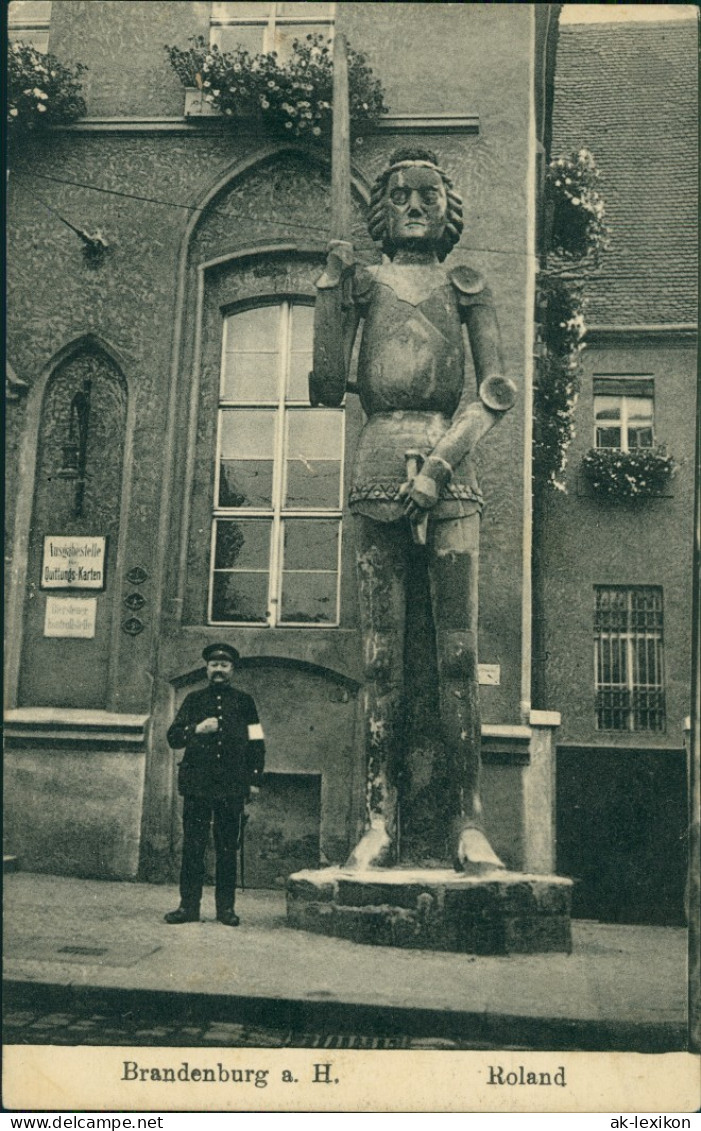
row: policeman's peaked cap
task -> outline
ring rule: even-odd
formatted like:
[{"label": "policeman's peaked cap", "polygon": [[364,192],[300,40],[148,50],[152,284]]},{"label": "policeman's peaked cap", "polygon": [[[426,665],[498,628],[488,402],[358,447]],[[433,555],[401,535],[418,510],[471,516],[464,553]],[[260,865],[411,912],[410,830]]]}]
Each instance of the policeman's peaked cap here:
[{"label": "policeman's peaked cap", "polygon": [[224,643],[213,643],[204,648],[202,654],[203,659],[208,662],[215,659],[223,659],[228,660],[233,664],[237,664],[240,658],[239,652],[231,645]]}]

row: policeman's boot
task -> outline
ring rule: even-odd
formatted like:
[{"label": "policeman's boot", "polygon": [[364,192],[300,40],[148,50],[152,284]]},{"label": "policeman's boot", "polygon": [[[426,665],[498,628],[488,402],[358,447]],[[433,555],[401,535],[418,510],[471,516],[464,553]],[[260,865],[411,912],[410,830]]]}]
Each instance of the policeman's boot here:
[{"label": "policeman's boot", "polygon": [[187,908],[181,905],[175,910],[164,915],[164,921],[169,924],[176,925],[192,922],[200,922],[200,913],[199,908]]}]

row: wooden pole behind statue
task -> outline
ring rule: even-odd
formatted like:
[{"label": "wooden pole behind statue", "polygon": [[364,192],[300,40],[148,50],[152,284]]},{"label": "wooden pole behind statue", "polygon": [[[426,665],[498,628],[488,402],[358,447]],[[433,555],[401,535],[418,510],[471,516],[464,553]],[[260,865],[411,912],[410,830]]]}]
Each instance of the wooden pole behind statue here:
[{"label": "wooden pole behind statue", "polygon": [[350,150],[350,124],[347,45],[345,37],[342,33],[336,33],[334,40],[333,57],[332,157],[332,184],[330,240],[351,241],[351,187]]}]

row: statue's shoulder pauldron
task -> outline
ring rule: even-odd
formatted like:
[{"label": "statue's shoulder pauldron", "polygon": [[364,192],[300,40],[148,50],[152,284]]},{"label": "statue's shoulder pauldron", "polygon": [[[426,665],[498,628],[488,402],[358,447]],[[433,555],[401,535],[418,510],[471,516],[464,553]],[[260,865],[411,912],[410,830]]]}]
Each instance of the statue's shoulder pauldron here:
[{"label": "statue's shoulder pauldron", "polygon": [[449,278],[457,293],[459,306],[468,306],[480,304],[491,304],[492,300],[491,294],[481,273],[466,266],[458,266],[449,270]]}]

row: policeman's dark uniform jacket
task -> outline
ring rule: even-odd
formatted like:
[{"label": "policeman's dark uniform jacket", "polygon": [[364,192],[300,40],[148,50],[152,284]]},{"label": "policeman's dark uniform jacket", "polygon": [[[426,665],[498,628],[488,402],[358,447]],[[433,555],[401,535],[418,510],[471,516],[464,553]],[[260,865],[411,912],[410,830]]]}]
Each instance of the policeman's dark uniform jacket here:
[{"label": "policeman's dark uniform jacket", "polygon": [[[180,885],[181,907],[189,919],[198,919],[204,876],[204,859],[212,818],[216,858],[215,897],[217,918],[222,919],[233,912],[235,898],[237,845],[243,808],[250,794],[250,787],[260,785],[263,776],[265,751],[264,738],[255,703],[251,696],[223,681],[187,695],[167,733],[168,744],[175,749],[184,748],[184,756],[178,768],[178,789],[183,798],[183,847]],[[229,659],[235,666],[239,653],[228,645],[209,645],[202,653],[204,660]],[[196,733],[197,725],[208,718],[217,718],[219,726],[214,733]]]}]

